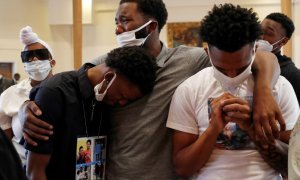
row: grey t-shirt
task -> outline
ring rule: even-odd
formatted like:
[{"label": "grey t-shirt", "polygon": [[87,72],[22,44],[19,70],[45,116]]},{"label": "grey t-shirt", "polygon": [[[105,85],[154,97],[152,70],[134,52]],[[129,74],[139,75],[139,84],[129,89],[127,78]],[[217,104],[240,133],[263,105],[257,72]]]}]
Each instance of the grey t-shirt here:
[{"label": "grey t-shirt", "polygon": [[[162,50],[157,59],[157,63],[160,68],[157,71],[157,77],[155,87],[151,93],[136,101],[124,107],[120,107],[112,109],[112,114],[109,135],[108,158],[107,160],[108,164],[106,172],[108,179],[118,180],[133,179],[159,180],[176,179],[172,162],[172,149],[171,130],[166,128],[166,124],[170,103],[174,92],[179,84],[192,75],[206,67],[210,66],[210,62],[208,57],[203,48],[181,46],[174,48],[167,48],[163,46]],[[102,63],[105,57],[105,55],[91,61],[96,64]]]}]

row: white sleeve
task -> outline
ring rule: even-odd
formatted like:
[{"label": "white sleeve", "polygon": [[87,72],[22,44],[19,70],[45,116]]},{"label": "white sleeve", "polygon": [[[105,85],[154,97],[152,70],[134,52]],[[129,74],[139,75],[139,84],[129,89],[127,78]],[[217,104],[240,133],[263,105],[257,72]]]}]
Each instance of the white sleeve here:
[{"label": "white sleeve", "polygon": [[283,79],[280,79],[280,85],[278,93],[278,98],[279,96],[278,103],[279,104],[282,114],[284,121],[285,119],[286,126],[286,130],[292,130],[299,116],[300,112],[300,111],[296,95],[292,86],[285,78],[281,77]]},{"label": "white sleeve", "polygon": [[193,134],[199,134],[198,126],[196,118],[194,104],[191,97],[192,97],[194,93],[191,87],[188,87],[188,83],[185,82],[179,86],[178,87],[175,92],[172,99],[169,112],[167,123],[167,127],[180,131]]},{"label": "white sleeve", "polygon": [[12,121],[12,117],[7,114],[5,109],[7,105],[8,101],[8,95],[5,91],[1,94],[0,99],[0,127],[4,130],[11,128]]}]

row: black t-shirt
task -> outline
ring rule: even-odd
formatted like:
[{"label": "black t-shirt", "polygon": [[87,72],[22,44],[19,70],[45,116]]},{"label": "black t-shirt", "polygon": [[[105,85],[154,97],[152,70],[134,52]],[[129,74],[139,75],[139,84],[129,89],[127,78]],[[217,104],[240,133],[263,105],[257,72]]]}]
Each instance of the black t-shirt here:
[{"label": "black t-shirt", "polygon": [[[30,95],[30,99],[35,101],[41,109],[43,113],[39,118],[53,125],[54,129],[54,134],[50,137],[48,141],[37,141],[39,146],[35,147],[25,143],[25,148],[36,153],[47,154],[51,154],[51,158],[46,170],[47,178],[50,179],[75,179],[76,153],[76,143],[77,137],[87,137],[86,132],[88,132],[88,136],[106,135],[107,126],[108,107],[95,100],[93,87],[90,83],[86,75],[86,69],[94,65],[86,64],[78,71],[73,71],[57,74],[51,78],[44,81],[38,86],[32,89]],[[101,116],[102,118],[100,132],[99,130]]]},{"label": "black t-shirt", "polygon": [[21,165],[21,161],[14,147],[11,142],[6,136],[0,127],[0,179],[3,180],[24,180],[26,179],[25,174]]}]

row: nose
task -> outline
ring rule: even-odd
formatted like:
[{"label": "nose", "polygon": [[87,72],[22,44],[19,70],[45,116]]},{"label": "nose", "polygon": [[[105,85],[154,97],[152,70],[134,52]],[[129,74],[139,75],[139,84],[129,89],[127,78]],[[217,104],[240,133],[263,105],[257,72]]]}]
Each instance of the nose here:
[{"label": "nose", "polygon": [[31,61],[35,61],[39,60],[37,57],[33,56]]},{"label": "nose", "polygon": [[121,34],[121,33],[125,32],[124,28],[122,27],[120,23],[119,22],[116,26],[115,33],[117,35]]}]

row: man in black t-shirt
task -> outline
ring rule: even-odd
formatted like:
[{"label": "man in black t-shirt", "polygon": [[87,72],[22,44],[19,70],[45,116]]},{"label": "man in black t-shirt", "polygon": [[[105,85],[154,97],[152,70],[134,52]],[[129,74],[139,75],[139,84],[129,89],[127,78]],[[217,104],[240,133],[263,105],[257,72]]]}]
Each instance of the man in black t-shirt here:
[{"label": "man in black t-shirt", "polygon": [[291,58],[281,54],[281,49],[290,39],[295,29],[293,21],[288,17],[285,15],[281,13],[272,13],[268,15],[267,15],[265,19],[261,23],[263,31],[263,40],[268,41],[270,45],[271,46],[272,46],[271,50],[276,56],[280,65],[281,73],[281,75],[285,77],[292,85],[296,94],[299,104],[300,98],[300,71],[295,65],[291,59]]}]

